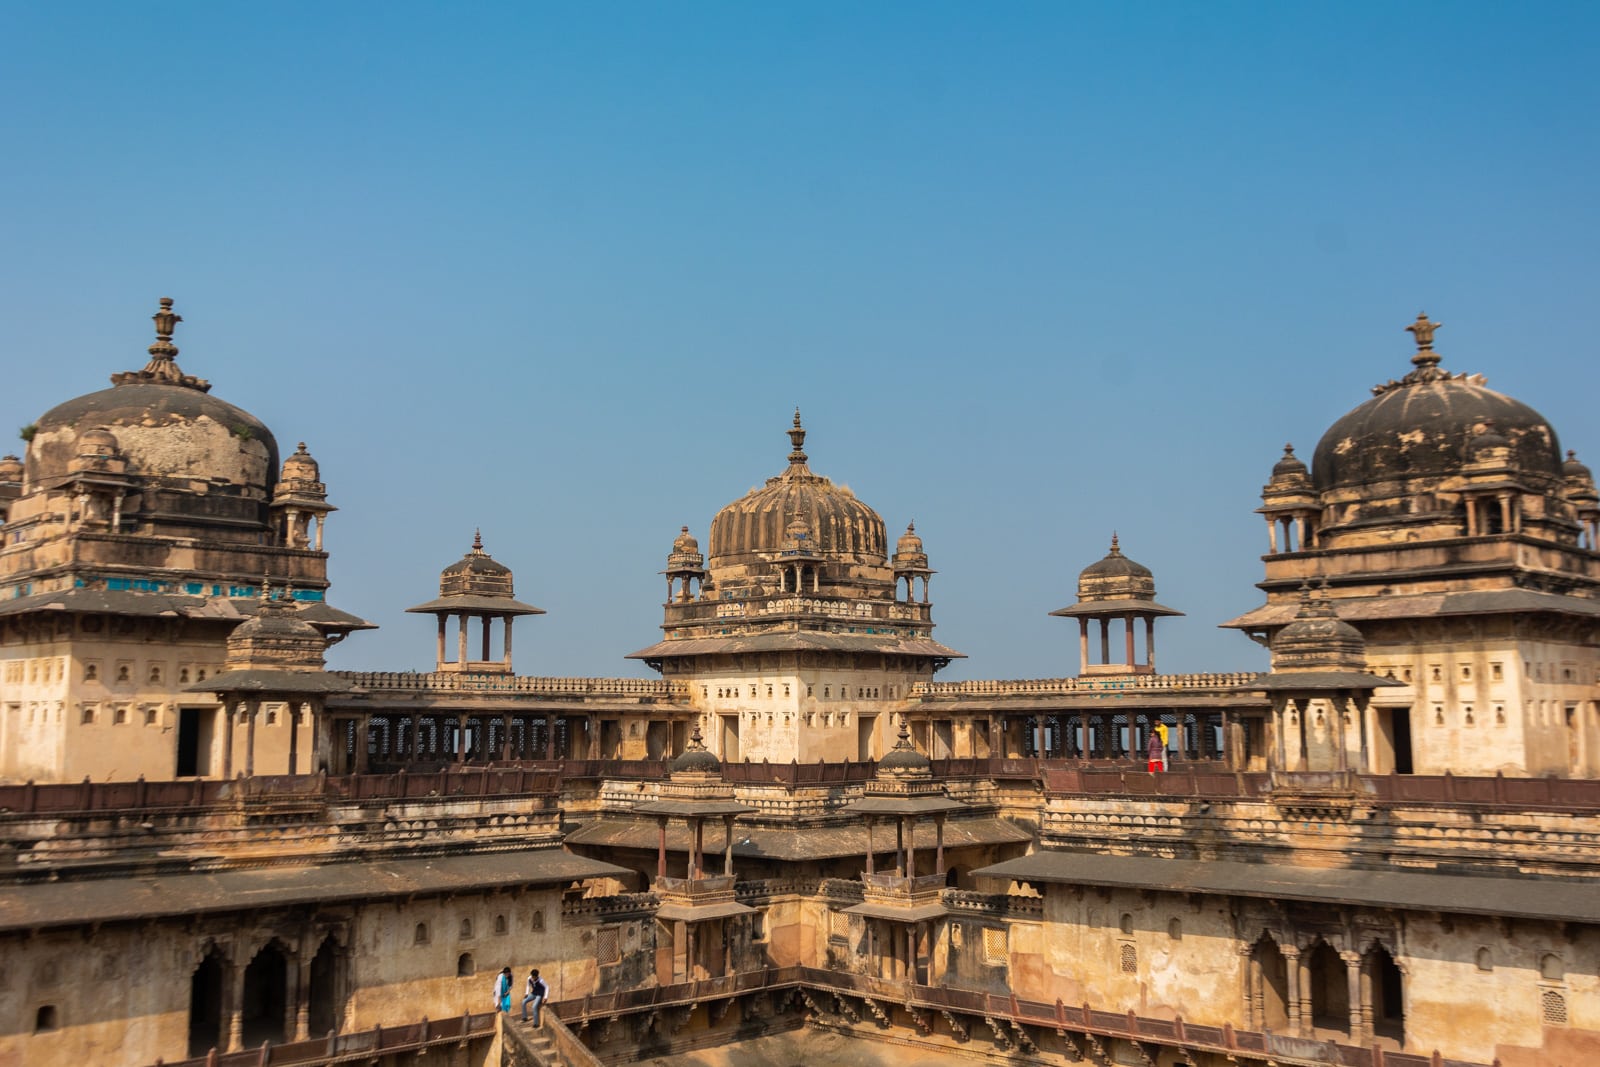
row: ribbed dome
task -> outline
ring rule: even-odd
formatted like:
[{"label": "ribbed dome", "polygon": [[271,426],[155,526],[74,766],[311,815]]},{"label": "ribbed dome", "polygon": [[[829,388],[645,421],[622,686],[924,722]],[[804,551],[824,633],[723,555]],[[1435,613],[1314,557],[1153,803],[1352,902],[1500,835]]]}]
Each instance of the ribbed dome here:
[{"label": "ribbed dome", "polygon": [[[1567,458],[1563,464],[1563,475],[1567,479],[1593,483],[1592,472],[1587,466],[1577,459],[1575,451],[1569,449],[1566,454]],[[1,467],[4,462],[0,462]]]},{"label": "ribbed dome", "polygon": [[915,532],[914,522],[908,524],[906,531],[897,541],[895,557],[926,557],[922,540]]},{"label": "ribbed dome", "polygon": [[1312,603],[1309,585],[1302,585],[1300,610],[1296,618],[1276,634],[1271,641],[1272,666],[1274,671],[1323,670],[1366,671],[1365,640],[1357,629],[1337,617],[1325,593],[1320,603]]},{"label": "ribbed dome", "polygon": [[77,453],[79,431],[85,426],[106,428],[113,432],[132,474],[153,478],[231,484],[262,500],[269,498],[277,477],[278,449],[273,435],[261,421],[239,408],[209,394],[209,383],[182,373],[174,362],[178,350],[171,342],[172,329],[181,319],[171,312],[171,299],[164,299],[156,316],[158,339],[150,348],[151,360],[143,370],[114,374],[115,386],[66,401],[40,416],[27,452],[27,473],[32,484],[67,474]]},{"label": "ribbed dome", "polygon": [[712,568],[765,560],[784,551],[790,525],[797,521],[805,526],[810,553],[830,559],[881,565],[886,562],[886,533],[883,521],[875,511],[855,497],[851,491],[809,471],[806,455],[801,449],[805,436],[798,411],[789,434],[792,444],[788,469],[719,511],[711,523],[709,561]]},{"label": "ribbed dome", "polygon": [[1376,387],[1376,395],[1335,422],[1320,439],[1312,461],[1313,484],[1318,491],[1374,484],[1417,476],[1437,476],[1453,473],[1471,458],[1472,443],[1484,423],[1492,423],[1494,434],[1506,440],[1512,463],[1525,475],[1561,476],[1561,454],[1556,434],[1545,418],[1523,403],[1487,388],[1480,377],[1449,374],[1438,367],[1438,357],[1432,350],[1432,330],[1438,326],[1422,316],[1410,329],[1417,334],[1419,350],[1413,361],[1418,367],[1401,380]]},{"label": "ribbed dome", "polygon": [[681,528],[680,534],[675,538],[672,550],[674,554],[693,554],[699,552],[698,540],[690,534],[689,529],[686,525]]},{"label": "ribbed dome", "polygon": [[682,773],[721,774],[722,766],[716,755],[705,748],[700,727],[696,725],[684,751],[670,762],[670,771],[674,774]]}]

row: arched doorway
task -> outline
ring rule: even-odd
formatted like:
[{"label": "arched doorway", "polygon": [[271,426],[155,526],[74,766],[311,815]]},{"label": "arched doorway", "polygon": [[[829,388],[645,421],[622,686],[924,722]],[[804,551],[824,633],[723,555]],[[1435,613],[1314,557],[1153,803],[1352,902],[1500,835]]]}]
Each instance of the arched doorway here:
[{"label": "arched doorway", "polygon": [[1349,1034],[1349,983],[1345,964],[1336,950],[1327,941],[1319,941],[1309,955],[1308,964],[1310,983],[1311,1012],[1314,1026]]},{"label": "arched doorway", "polygon": [[1374,1036],[1393,1039],[1401,1048],[1405,1043],[1402,975],[1391,954],[1380,944],[1375,943],[1368,952],[1363,962],[1363,982],[1367,1003],[1370,1007]]},{"label": "arched doorway", "polygon": [[323,941],[310,966],[308,998],[309,1036],[319,1037],[338,1030],[343,1013],[342,981],[340,971],[340,950],[333,936],[329,935]]},{"label": "arched doorway", "polygon": [[1289,1029],[1288,969],[1287,961],[1277,943],[1270,935],[1264,934],[1252,951],[1250,976],[1252,1000],[1256,1008],[1256,1026],[1280,1032]]},{"label": "arched doorway", "polygon": [[279,1044],[286,1042],[285,1016],[288,963],[285,951],[275,940],[261,949],[245,970],[243,980],[242,1017],[242,1038],[245,1048],[258,1047],[264,1042]]},{"label": "arched doorway", "polygon": [[222,1024],[223,986],[225,966],[218,950],[213,947],[199,963],[192,975],[189,1017],[188,1056],[193,1057],[205,1056],[213,1047],[224,1051]]}]

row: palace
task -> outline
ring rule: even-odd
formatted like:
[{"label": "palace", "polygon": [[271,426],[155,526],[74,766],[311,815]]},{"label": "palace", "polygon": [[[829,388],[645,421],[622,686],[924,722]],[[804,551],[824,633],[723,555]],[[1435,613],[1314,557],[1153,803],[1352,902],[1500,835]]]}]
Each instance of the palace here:
[{"label": "palace", "polygon": [[[892,542],[878,512],[812,467],[798,410],[778,473],[710,518],[706,551],[685,526],[670,543],[660,640],[627,655],[659,673],[656,679],[520,676],[513,666],[514,621],[538,615],[480,533],[413,612],[437,619],[432,672],[329,672],[325,650],[374,624],[329,602],[330,490],[304,442],[283,458],[271,429],[178,368],[173,301],[161,300],[149,362],[26,426],[27,455],[0,460],[0,1064],[444,1062],[458,1066],[631,1063],[815,1027],[846,1035],[864,1063],[915,1056],[1047,1064],[1577,1067],[1600,1059],[1600,492],[1539,412],[1441,364],[1427,316],[1415,320],[1413,365],[1323,432],[1308,464],[1286,446],[1261,493],[1268,535],[1260,607],[1223,623],[1270,649],[1269,672],[1159,673],[1156,622],[1177,614],[1118,538],[1079,574],[1075,602],[1050,614],[1077,622],[1078,674],[1031,680],[939,682],[937,672],[963,654],[934,638],[930,555],[914,525]],[[489,1010],[490,980],[504,962],[542,967],[552,1002],[539,1030]]]}]

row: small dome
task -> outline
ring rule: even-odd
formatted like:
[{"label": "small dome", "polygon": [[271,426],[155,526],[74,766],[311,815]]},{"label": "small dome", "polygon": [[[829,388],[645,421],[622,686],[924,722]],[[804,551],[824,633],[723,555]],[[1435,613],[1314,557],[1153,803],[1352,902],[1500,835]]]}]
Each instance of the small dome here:
[{"label": "small dome", "polygon": [[1273,482],[1295,477],[1307,477],[1309,472],[1306,464],[1295,455],[1292,444],[1285,444],[1284,449],[1284,454],[1275,464],[1272,470]]},{"label": "small dome", "polygon": [[1108,554],[1100,560],[1085,568],[1080,574],[1080,579],[1131,578],[1153,578],[1152,572],[1147,568],[1124,556],[1120,549],[1118,536],[1113,534]]},{"label": "small dome", "polygon": [[931,760],[914,747],[910,739],[909,729],[903,714],[896,744],[876,764],[878,774],[888,773],[894,776],[921,775],[931,775]]},{"label": "small dome", "polygon": [[1319,604],[1313,602],[1309,584],[1301,586],[1301,609],[1295,619],[1276,634],[1271,641],[1272,669],[1276,671],[1307,670],[1339,670],[1360,672],[1366,670],[1365,641],[1359,630],[1338,618],[1325,592]]},{"label": "small dome", "polygon": [[1487,419],[1477,427],[1475,433],[1470,442],[1470,452],[1475,457],[1490,450],[1497,449],[1509,448],[1509,441],[1496,430],[1493,419]]},{"label": "small dome", "polygon": [[683,773],[712,774],[720,775],[722,767],[719,759],[704,746],[701,732],[697,723],[684,751],[671,762],[670,769],[673,774]]},{"label": "small dome", "polygon": [[681,533],[673,540],[673,554],[695,554],[699,552],[698,540],[690,534],[689,529],[686,525],[681,527]]},{"label": "small dome", "polygon": [[24,466],[18,456],[8,454],[0,458],[0,483],[20,482],[24,472]]},{"label": "small dome", "polygon": [[484,550],[480,531],[476,531],[472,547],[461,559],[443,569],[440,578],[440,596],[469,595],[510,597],[513,593],[513,577],[511,569],[491,558]]},{"label": "small dome", "polygon": [[925,555],[922,539],[916,535],[914,522],[909,522],[906,531],[898,540],[896,546],[896,556],[902,556]]},{"label": "small dome", "polygon": [[284,460],[280,478],[285,481],[293,481],[316,482],[320,481],[320,467],[310,454],[304,441],[298,443],[297,450]]},{"label": "small dome", "polygon": [[[1562,468],[1564,478],[1570,481],[1593,484],[1592,472],[1588,467],[1577,459],[1575,451],[1568,449]],[[0,470],[3,470],[3,461],[0,461]],[[6,457],[12,460],[16,457]]]}]

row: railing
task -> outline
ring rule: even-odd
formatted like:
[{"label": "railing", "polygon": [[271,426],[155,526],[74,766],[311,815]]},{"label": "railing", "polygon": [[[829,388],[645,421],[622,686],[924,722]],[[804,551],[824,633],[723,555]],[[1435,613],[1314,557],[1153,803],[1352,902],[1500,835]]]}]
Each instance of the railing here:
[{"label": "railing", "polygon": [[688,683],[676,680],[587,677],[557,677],[445,672],[372,672],[340,671],[335,673],[365,690],[388,690],[470,692],[501,691],[566,696],[601,697],[651,697],[669,699],[687,698],[689,692]]},{"label": "railing", "polygon": [[546,1005],[542,1010],[543,1032],[553,1045],[558,1058],[557,1062],[569,1067],[602,1067],[602,1062],[571,1032],[557,1012]]},{"label": "railing", "polygon": [[489,767],[480,765],[425,772],[337,776],[313,775],[149,782],[96,782],[0,785],[0,814],[59,814],[105,812],[143,812],[191,810],[247,801],[274,802],[423,798],[437,797],[464,798],[512,795],[546,795],[558,792],[562,776],[558,770]]},{"label": "railing", "polygon": [[1043,898],[1000,894],[987,894],[968,890],[946,889],[942,895],[942,903],[957,912],[970,912],[1000,916],[1013,915],[1037,919],[1043,914]]},{"label": "railing", "polygon": [[791,762],[786,764],[763,761],[759,763],[745,762],[741,763],[729,762],[723,764],[722,775],[724,782],[737,785],[779,784],[784,785],[814,785],[864,782],[873,778],[876,766],[874,762],[805,763]]},{"label": "railing", "polygon": [[[1600,810],[1600,779],[1523,778],[1500,775],[1479,777],[1351,774],[1346,776],[1363,802],[1384,806],[1470,805],[1475,807],[1583,812]],[[1227,772],[1215,764],[1177,766],[1168,772],[1152,773],[1130,769],[1098,768],[1082,764],[1071,767],[1045,765],[1041,770],[1046,794],[1136,796],[1140,797],[1255,798],[1270,796],[1275,787],[1286,790],[1326,791],[1333,777],[1323,774],[1308,774],[1300,781],[1294,772]]]},{"label": "railing", "polygon": [[798,986],[861,997],[890,1000],[909,1009],[932,1010],[997,1019],[1054,1030],[1068,1030],[1130,1040],[1161,1043],[1226,1054],[1239,1052],[1348,1067],[1484,1067],[1477,1063],[1442,1058],[1438,1053],[1423,1055],[1264,1032],[1237,1030],[1227,1023],[1217,1026],[1189,1024],[1181,1018],[1163,1019],[1097,1009],[1090,1005],[1068,1006],[1059,1000],[1049,1003],[976,991],[884,980],[832,970],[794,967],[750,972],[693,982],[591,996],[560,1002],[556,1007],[564,1019],[575,1022],[722,998],[738,994]]},{"label": "railing", "polygon": [[[492,1036],[495,1032],[497,1011],[435,1021],[423,1018],[421,1022],[398,1027],[380,1027],[370,1030],[276,1045],[267,1043],[255,1048],[220,1054],[214,1051],[207,1056],[174,1062],[166,1067],[269,1067],[273,1065],[302,1065],[331,1063],[337,1059],[375,1061],[379,1056],[422,1050],[436,1045]],[[163,1061],[158,1059],[155,1067],[162,1067]]]},{"label": "railing", "polygon": [[1180,690],[1229,690],[1254,684],[1262,675],[1258,672],[1226,672],[1222,673],[1204,673],[1070,677],[1051,679],[995,680],[973,680],[953,682],[917,682],[912,684],[910,692],[913,697],[1040,695],[1063,695],[1071,693],[1126,690],[1149,691]]}]

